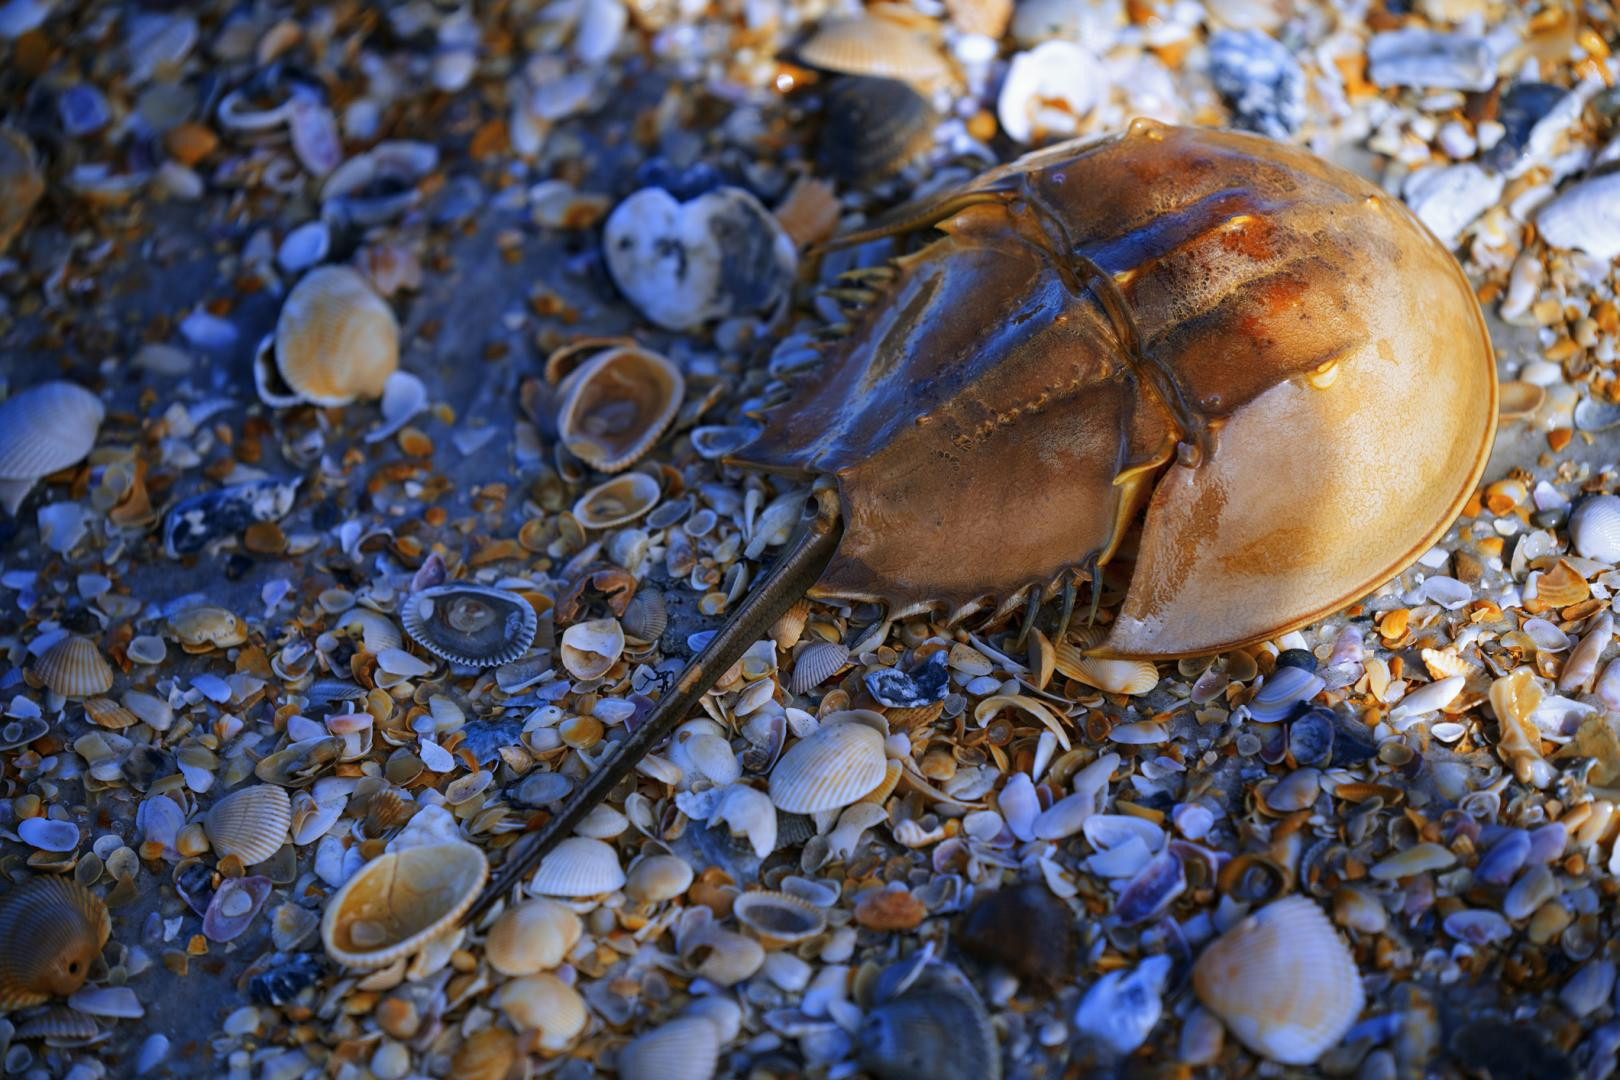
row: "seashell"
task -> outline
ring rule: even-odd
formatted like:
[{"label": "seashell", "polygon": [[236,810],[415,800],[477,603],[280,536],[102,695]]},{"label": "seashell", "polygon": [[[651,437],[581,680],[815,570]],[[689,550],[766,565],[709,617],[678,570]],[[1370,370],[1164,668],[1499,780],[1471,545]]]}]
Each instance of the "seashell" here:
[{"label": "seashell", "polygon": [[629,870],[624,890],[631,899],[644,904],[657,904],[684,894],[690,886],[694,877],[692,869],[685,859],[672,855],[653,855],[638,860]]},{"label": "seashell", "polygon": [[228,486],[183,500],[169,510],[164,519],[164,551],[171,558],[201,551],[211,543],[239,533],[255,523],[277,521],[291,509],[302,477],[286,481],[264,480]]},{"label": "seashell", "polygon": [[538,628],[538,616],[533,606],[519,594],[501,589],[465,583],[448,583],[413,592],[402,605],[402,625],[410,639],[434,655],[449,662],[470,667],[491,667],[509,663],[527,652]]},{"label": "seashell", "polygon": [[805,695],[842,670],[849,658],[849,649],[841,643],[820,641],[809,644],[796,656],[790,686],[794,695]]},{"label": "seashell", "polygon": [[850,17],[835,17],[824,19],[813,34],[798,50],[799,59],[808,66],[847,75],[874,76],[903,81],[926,88],[949,80],[949,69],[942,54],[922,35],[896,22],[867,14]]},{"label": "seashell", "polygon": [[485,953],[490,966],[505,975],[518,976],[530,975],[559,966],[580,938],[583,929],[579,918],[570,908],[553,900],[536,898],[507,909],[491,927],[485,941]]},{"label": "seashell", "polygon": [[1466,681],[1463,676],[1452,676],[1425,685],[1403,697],[1390,711],[1389,719],[1392,723],[1408,717],[1419,716],[1444,709],[1460,694]]},{"label": "seashell", "polygon": [[740,925],[751,931],[769,948],[796,944],[822,933],[827,925],[827,916],[824,910],[798,897],[783,893],[761,890],[743,893],[733,901],[733,912]]},{"label": "seashell", "polygon": [[528,888],[530,895],[573,898],[591,897],[611,893],[624,886],[626,878],[614,848],[603,841],[585,837],[571,836],[563,840],[543,858],[530,881]]},{"label": "seashell", "polygon": [[[753,442],[763,430],[757,425],[738,424],[734,425],[704,425],[693,428],[688,435],[695,451],[702,457],[709,460],[717,460]],[[689,526],[693,535],[699,535],[693,527]]]},{"label": "seashell", "polygon": [[732,834],[746,836],[757,857],[764,859],[777,847],[778,829],[777,813],[769,797],[763,792],[744,784],[731,784],[721,789],[715,800],[708,820],[711,825],[717,822],[724,822]]},{"label": "seashell", "polygon": [[817,149],[817,159],[825,171],[849,185],[862,186],[888,177],[930,147],[939,117],[929,100],[907,83],[891,78],[868,76],[846,76],[835,79],[826,91],[825,118]]},{"label": "seashell", "polygon": [[1553,570],[1535,576],[1536,596],[1525,600],[1525,609],[1536,614],[1551,609],[1561,609],[1584,601],[1590,594],[1590,589],[1584,577],[1566,560],[1560,559]]},{"label": "seashell", "polygon": [[1499,387],[1499,417],[1504,420],[1525,419],[1534,415],[1542,406],[1546,399],[1546,389],[1537,384],[1520,380],[1502,382]]},{"label": "seashell", "polygon": [[110,934],[111,922],[104,902],[86,888],[67,878],[47,876],[34,878],[0,893],[0,1010],[18,1009],[42,1003],[51,997],[71,994],[82,986]]},{"label": "seashell", "polygon": [[1571,513],[1568,526],[1571,541],[1575,549],[1582,557],[1609,564],[1620,563],[1620,495],[1598,495],[1582,500]]},{"label": "seashell", "polygon": [[663,594],[655,590],[643,587],[638,589],[635,596],[630,600],[620,621],[625,634],[642,642],[655,643],[661,638],[668,624],[667,606]]},{"label": "seashell", "polygon": [[108,698],[91,698],[83,702],[87,718],[102,728],[110,730],[121,730],[139,721],[135,713]]},{"label": "seashell", "polygon": [[765,951],[760,943],[746,936],[719,929],[711,925],[703,928],[699,933],[683,935],[680,947],[681,958],[695,974],[720,985],[729,987],[754,975],[764,963]]},{"label": "seashell", "polygon": [[999,1080],[1002,1074],[1000,1053],[989,1016],[967,980],[946,980],[929,971],[909,989],[868,1012],[857,1033],[857,1057],[862,1068],[882,1080],[909,1080],[916,1077],[928,1077],[932,1080]]},{"label": "seashell", "polygon": [[1597,401],[1584,396],[1576,405],[1573,411],[1573,419],[1577,429],[1587,432],[1602,432],[1620,425],[1620,404]]},{"label": "seashell", "polygon": [[1106,95],[1107,83],[1103,67],[1092,51],[1073,41],[1049,40],[1013,57],[997,99],[997,117],[1003,130],[1015,141],[1027,144],[1078,135],[1082,121]]},{"label": "seashell", "polygon": [[169,621],[169,629],[187,652],[203,652],[218,648],[227,648],[242,644],[247,638],[247,627],[244,621],[228,610],[217,606],[205,605],[190,608],[171,617]]},{"label": "seashell", "polygon": [[295,786],[312,781],[319,774],[339,761],[345,750],[345,740],[337,735],[299,740],[261,759],[254,767],[254,775],[264,782],[284,787]]},{"label": "seashell", "polygon": [[521,1056],[517,1048],[515,1035],[503,1028],[489,1027],[470,1035],[451,1057],[450,1075],[462,1080],[506,1080]]},{"label": "seashell", "polygon": [[287,842],[292,819],[290,798],[283,788],[269,784],[259,784],[233,792],[215,803],[204,818],[204,826],[213,849],[221,857],[235,855],[249,866],[268,860]]},{"label": "seashell", "polygon": [[715,1074],[718,1065],[720,1048],[718,1034],[714,1024],[707,1018],[692,1016],[676,1019],[641,1034],[620,1050],[617,1065],[618,1076],[623,1080],[710,1080]]},{"label": "seashell", "polygon": [[1248,707],[1254,720],[1259,723],[1274,723],[1287,719],[1300,703],[1311,699],[1325,687],[1325,679],[1303,668],[1290,666],[1276,669],[1255,694]]},{"label": "seashell", "polygon": [[1507,919],[1497,912],[1484,909],[1461,909],[1448,915],[1442,924],[1447,934],[1459,941],[1477,945],[1489,944],[1503,940],[1512,935],[1513,929]]},{"label": "seashell", "polygon": [[1287,1065],[1309,1065],[1341,1040],[1359,1015],[1365,1001],[1359,970],[1342,938],[1315,901],[1291,895],[1259,909],[1208,945],[1193,966],[1192,983],[1198,998],[1249,1050]]},{"label": "seashell", "polygon": [[552,974],[543,972],[514,979],[502,985],[490,999],[492,1005],[500,1009],[512,1024],[520,1030],[539,1032],[539,1045],[546,1050],[564,1050],[583,1029],[588,1019],[584,1001],[578,991]]},{"label": "seashell", "polygon": [[608,672],[622,655],[624,647],[623,629],[616,619],[605,618],[574,624],[564,632],[560,645],[560,652],[563,665],[575,678],[582,680],[600,678]]},{"label": "seashell", "polygon": [[1076,1028],[1105,1046],[1114,1054],[1122,1057],[1134,1053],[1145,1041],[1163,1013],[1162,997],[1172,966],[1171,957],[1162,954],[1144,959],[1134,969],[1109,971],[1090,987],[1079,1005],[1075,1017]]},{"label": "seashell", "polygon": [[[13,515],[35,481],[84,460],[94,445],[106,410],[96,395],[74,383],[54,379],[26,389],[0,403],[0,495]],[[5,140],[0,139],[0,154]]]},{"label": "seashell", "polygon": [[0,127],[0,256],[4,255],[14,238],[23,227],[32,209],[44,192],[44,184],[33,145],[21,132],[9,127]]},{"label": "seashell", "polygon": [[839,809],[856,802],[885,779],[886,763],[883,735],[865,724],[849,722],[825,726],[787,749],[771,772],[768,788],[771,801],[779,810],[804,814]]},{"label": "seashell", "polygon": [[238,878],[227,878],[213,895],[203,916],[203,933],[211,942],[224,943],[233,940],[246,931],[270,895],[273,887],[271,879],[262,875]]},{"label": "seashell", "polygon": [[382,395],[389,376],[398,369],[398,325],[392,310],[359,274],[348,267],[322,266],[302,278],[289,293],[278,318],[273,347],[275,371],[293,398],[324,406],[343,406],[359,397],[376,398]]},{"label": "seashell", "polygon": [[895,667],[868,671],[864,679],[868,691],[878,703],[888,708],[916,708],[931,705],[944,699],[948,688],[947,654],[937,651],[908,673]]},{"label": "seashell", "polygon": [[1083,656],[1068,642],[1054,642],[1054,664],[1057,670],[1068,677],[1105,692],[1135,696],[1148,693],[1156,687],[1159,677],[1156,665],[1150,661],[1114,660]]},{"label": "seashell", "polygon": [[402,648],[403,638],[399,628],[392,619],[372,609],[356,606],[334,619],[333,626],[347,629],[353,637],[357,635],[365,650],[375,655],[387,650]]},{"label": "seashell", "polygon": [[658,502],[661,493],[658,481],[645,473],[633,472],[610,480],[587,491],[574,505],[573,514],[586,529],[607,529],[626,524],[644,515]]},{"label": "seashell", "polygon": [[[685,386],[681,371],[663,355],[633,346],[614,346],[590,357],[562,378],[558,387],[559,405],[557,420],[558,437],[571,453],[599,471],[611,473],[627,469],[656,443],[677,415],[684,398]],[[656,501],[656,490],[646,508]]]},{"label": "seashell", "polygon": [[1311,709],[1293,721],[1288,731],[1288,747],[1296,763],[1303,766],[1326,766],[1332,759],[1335,731],[1334,717],[1330,710],[1319,707]]},{"label": "seashell", "polygon": [[1115,913],[1122,925],[1130,926],[1144,922],[1157,916],[1186,889],[1184,868],[1180,858],[1174,851],[1167,850],[1151,858],[1132,879],[1116,900]]},{"label": "seashell", "polygon": [[338,962],[359,969],[378,969],[413,954],[452,929],[476,899],[488,875],[487,859],[475,845],[455,841],[390,851],[365,864],[329,898],[321,923],[321,937],[328,955]]},{"label": "seashell", "polygon": [[12,1037],[17,1041],[43,1039],[50,1045],[65,1046],[84,1045],[97,1040],[104,1033],[92,1017],[74,1008],[58,1006],[52,1006],[17,1025]]},{"label": "seashell", "polygon": [[41,816],[24,819],[17,824],[17,833],[24,842],[41,851],[62,853],[76,850],[80,839],[80,832],[77,826],[69,821],[53,819]]},{"label": "seashell", "polygon": [[35,669],[40,678],[52,692],[66,698],[83,698],[104,695],[111,689],[113,682],[113,670],[94,643],[87,638],[70,634],[53,645],[36,660]]},{"label": "seashell", "polygon": [[50,730],[50,723],[42,716],[30,716],[20,718],[0,717],[0,751],[12,750],[36,740]]}]

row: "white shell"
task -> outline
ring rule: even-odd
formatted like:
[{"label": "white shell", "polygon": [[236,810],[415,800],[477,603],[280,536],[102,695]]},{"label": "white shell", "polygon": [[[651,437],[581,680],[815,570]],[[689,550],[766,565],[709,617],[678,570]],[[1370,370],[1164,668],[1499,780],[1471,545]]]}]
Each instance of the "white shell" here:
[{"label": "white shell", "polygon": [[1317,904],[1308,898],[1290,895],[1255,912],[1210,944],[1194,964],[1192,979],[1197,996],[1250,1050],[1287,1065],[1309,1065],[1342,1039],[1361,1012],[1365,1000],[1360,974],[1350,950]]},{"label": "white shell", "polygon": [[1002,127],[1012,139],[1024,143],[1078,135],[1081,123],[1102,98],[1105,88],[1105,76],[1099,60],[1086,48],[1072,41],[1050,40],[1014,57],[998,97],[997,114]]},{"label": "white shell", "polygon": [[622,1049],[618,1059],[618,1074],[622,1080],[708,1080],[715,1074],[719,1057],[719,1040],[714,1026],[709,1020],[698,1017],[682,1017],[642,1034]]},{"label": "white shell", "polygon": [[540,1032],[539,1046],[548,1050],[565,1049],[583,1029],[588,1018],[583,998],[574,988],[550,973],[540,973],[514,979],[501,987],[490,999],[519,1030],[536,1030]]},{"label": "white shell", "polygon": [[660,486],[657,480],[643,472],[630,472],[611,479],[587,491],[573,506],[573,514],[586,529],[607,529],[630,523],[651,510],[659,502]]},{"label": "white shell", "polygon": [[1571,514],[1569,528],[1572,544],[1582,557],[1610,564],[1620,563],[1620,495],[1598,495],[1582,501]]},{"label": "white shell", "polygon": [[719,791],[710,814],[709,824],[722,820],[733,834],[746,835],[757,856],[762,859],[775,850],[777,839],[777,817],[775,808],[766,793],[745,784],[731,784]]},{"label": "white shell", "polygon": [[290,799],[283,788],[269,784],[258,784],[233,792],[216,802],[204,817],[204,827],[214,851],[220,856],[237,855],[245,865],[253,865],[272,857],[287,841],[292,818]]},{"label": "white shell", "polygon": [[849,649],[840,642],[815,642],[808,645],[800,652],[795,660],[790,687],[794,695],[805,695],[842,669],[849,659]]},{"label": "white shell", "polygon": [[94,445],[105,411],[100,399],[93,393],[71,382],[53,380],[24,390],[0,404],[0,479],[33,481],[83,460]]},{"label": "white shell", "polygon": [[537,897],[506,910],[491,927],[485,941],[486,958],[496,971],[512,976],[530,975],[559,966],[577,942],[582,934],[582,924],[577,914],[563,903]]},{"label": "white shell", "polygon": [[563,666],[577,679],[593,679],[605,675],[618,660],[624,649],[624,633],[617,619],[605,618],[572,625],[563,634],[560,650]]},{"label": "white shell", "polygon": [[529,884],[529,892],[534,895],[561,897],[588,897],[614,892],[625,884],[626,878],[613,848],[603,841],[577,836],[564,839],[544,857]]},{"label": "white shell", "polygon": [[885,779],[886,766],[883,735],[862,723],[841,723],[825,727],[796,743],[785,752],[771,773],[769,784],[770,798],[777,808],[794,813],[814,813],[842,808],[857,801]]}]

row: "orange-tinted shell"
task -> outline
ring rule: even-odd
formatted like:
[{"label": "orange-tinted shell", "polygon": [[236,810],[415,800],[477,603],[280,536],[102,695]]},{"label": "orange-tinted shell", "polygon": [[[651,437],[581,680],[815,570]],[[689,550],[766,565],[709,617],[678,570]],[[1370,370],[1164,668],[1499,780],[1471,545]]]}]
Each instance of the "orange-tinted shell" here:
[{"label": "orange-tinted shell", "polygon": [[398,325],[392,310],[358,273],[346,267],[325,266],[308,273],[290,292],[279,314],[275,339],[276,363],[283,380],[299,398],[323,406],[344,406],[359,397],[378,398],[388,378],[398,367]]},{"label": "orange-tinted shell", "polygon": [[828,367],[767,417],[767,432],[737,459],[780,471],[833,474],[839,482],[846,532],[814,595],[885,601],[894,613],[943,602],[960,612],[997,600],[1005,607],[1066,569],[1111,561],[1132,524],[1146,512],[1123,606],[1099,651],[1109,656],[1166,657],[1214,652],[1274,636],[1334,611],[1395,575],[1443,534],[1478,480],[1494,436],[1497,394],[1493,351],[1475,297],[1455,260],[1396,199],[1304,151],[1255,136],[1135,122],[1124,136],[1056,146],[994,171],[884,232],[936,226],[945,235],[896,263],[897,277]]},{"label": "orange-tinted shell", "polygon": [[102,899],[68,878],[50,876],[35,878],[0,893],[0,1011],[36,1005],[54,996],[70,995],[83,985],[110,934],[110,917]]},{"label": "orange-tinted shell", "polygon": [[0,254],[4,254],[16,234],[20,231],[30,212],[43,193],[44,187],[33,146],[25,136],[9,128],[0,128]]}]

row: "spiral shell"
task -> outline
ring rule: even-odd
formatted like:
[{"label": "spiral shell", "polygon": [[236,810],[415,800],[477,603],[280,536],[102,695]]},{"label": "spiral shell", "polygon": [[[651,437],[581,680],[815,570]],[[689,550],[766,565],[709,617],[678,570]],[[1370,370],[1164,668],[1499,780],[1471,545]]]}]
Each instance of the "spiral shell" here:
[{"label": "spiral shell", "polygon": [[87,638],[77,635],[69,635],[50,647],[36,660],[36,672],[52,692],[67,698],[82,698],[103,695],[111,689],[113,682],[113,670],[94,643]]},{"label": "spiral shell", "polygon": [[813,642],[805,647],[795,659],[790,688],[795,695],[805,695],[839,672],[848,661],[850,653],[847,647],[837,642]]},{"label": "spiral shell", "polygon": [[821,933],[827,927],[827,916],[824,910],[798,897],[778,892],[761,890],[744,893],[736,898],[732,910],[740,925],[750,931],[768,947],[797,944]]},{"label": "spiral shell", "polygon": [[640,1035],[621,1050],[618,1059],[618,1074],[622,1080],[707,1080],[714,1076],[718,1064],[720,1048],[718,1034],[713,1023],[701,1017],[692,1016],[676,1019]]},{"label": "spiral shell", "polygon": [[293,287],[281,309],[275,333],[275,365],[281,379],[297,398],[323,406],[344,406],[359,397],[378,398],[388,378],[398,367],[398,325],[392,310],[352,268],[327,265],[311,272]]},{"label": "spiral shell", "polygon": [[74,383],[58,380],[42,383],[19,393],[0,404],[0,479],[32,481],[73,465],[82,460],[92,448],[105,414],[104,406],[96,395]]},{"label": "spiral shell", "polygon": [[449,932],[477,897],[488,875],[488,863],[481,849],[465,842],[454,841],[388,852],[366,864],[330,898],[322,918],[321,937],[329,957],[347,966],[363,969],[381,968],[416,952],[442,934]]},{"label": "spiral shell", "polygon": [[1192,979],[1198,998],[1252,1051],[1288,1065],[1310,1065],[1343,1037],[1362,1010],[1365,995],[1355,960],[1333,925],[1313,900],[1291,895],[1259,909],[1207,946],[1194,965]]},{"label": "spiral shell", "polygon": [[626,524],[642,516],[656,505],[661,493],[657,480],[645,473],[633,472],[610,480],[587,491],[573,506],[574,515],[587,529],[607,529]]},{"label": "spiral shell", "polygon": [[217,801],[204,818],[204,827],[214,851],[220,856],[237,855],[246,866],[269,860],[287,841],[292,820],[290,798],[282,787],[260,783],[234,792]]},{"label": "spiral shell", "polygon": [[485,941],[486,956],[491,967],[505,975],[520,976],[533,974],[558,966],[577,943],[582,933],[582,925],[578,916],[567,906],[549,899],[535,898],[508,909],[492,925]]},{"label": "spiral shell", "polygon": [[72,993],[82,986],[110,933],[111,923],[105,904],[93,893],[66,877],[38,877],[0,893],[0,1010],[22,1008]]},{"label": "spiral shell", "polygon": [[769,784],[770,799],[779,810],[805,814],[840,808],[854,803],[885,779],[886,765],[883,737],[876,730],[861,723],[848,722],[826,726],[796,743],[785,752],[771,773]]},{"label": "spiral shell", "polygon": [[556,417],[559,436],[569,451],[599,471],[611,473],[627,469],[653,446],[676,417],[684,397],[684,379],[678,368],[660,353],[621,344],[598,352],[563,377],[558,388],[561,403]]},{"label": "spiral shell", "polygon": [[587,837],[574,836],[563,839],[541,862],[530,882],[528,890],[532,895],[574,898],[595,896],[613,892],[624,886],[626,878],[615,850],[605,842]]},{"label": "spiral shell", "polygon": [[465,666],[490,667],[507,663],[523,655],[532,644],[539,622],[534,608],[521,595],[504,590],[465,583],[452,583],[419,590],[411,595],[403,604],[402,621],[406,634],[420,646],[444,660]]}]

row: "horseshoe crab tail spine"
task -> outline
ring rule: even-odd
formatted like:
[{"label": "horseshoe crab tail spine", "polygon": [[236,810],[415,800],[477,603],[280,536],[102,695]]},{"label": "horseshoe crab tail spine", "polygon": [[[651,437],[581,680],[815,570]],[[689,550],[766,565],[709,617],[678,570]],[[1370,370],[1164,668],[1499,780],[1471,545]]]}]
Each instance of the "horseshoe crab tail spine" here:
[{"label": "horseshoe crab tail spine", "polygon": [[509,858],[497,876],[466,914],[475,920],[499,898],[515,888],[563,838],[633,770],[638,762],[684,720],[710,686],[758,640],[819,578],[837,548],[842,533],[837,492],[830,488],[819,489],[794,539],[764,581],[754,589],[700,653],[690,663],[646,719],[572,795],[560,812]]}]

